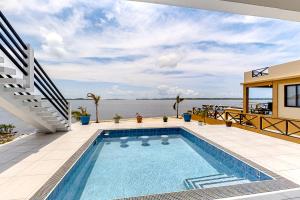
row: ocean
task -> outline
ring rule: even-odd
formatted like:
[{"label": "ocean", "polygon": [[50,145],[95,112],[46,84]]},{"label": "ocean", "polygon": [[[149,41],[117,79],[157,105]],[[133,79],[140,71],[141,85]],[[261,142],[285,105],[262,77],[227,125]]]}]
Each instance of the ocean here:
[{"label": "ocean", "polygon": [[[99,107],[100,115],[100,120],[111,120],[116,113],[122,116],[122,118],[131,118],[135,117],[136,113],[140,113],[144,117],[159,117],[165,115],[172,116],[176,115],[176,111],[174,111],[172,107],[174,103],[174,100],[101,100]],[[186,112],[188,110],[192,110],[193,107],[200,107],[207,104],[214,105],[222,105],[242,107],[242,100],[186,100],[180,103],[179,109],[180,113]],[[0,108],[0,124],[14,124],[16,127],[16,131],[20,134],[27,134],[33,132],[34,128],[13,116],[13,115]],[[89,100],[70,100],[72,106],[72,110],[76,110],[80,106],[85,106],[90,114],[93,121],[95,118],[95,106],[93,101]],[[266,102],[267,101],[261,100],[255,100],[250,103]]]}]

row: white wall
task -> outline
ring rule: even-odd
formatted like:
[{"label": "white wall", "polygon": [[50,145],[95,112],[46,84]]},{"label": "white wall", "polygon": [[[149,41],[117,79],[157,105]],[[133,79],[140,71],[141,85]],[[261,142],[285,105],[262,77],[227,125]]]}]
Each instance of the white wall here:
[{"label": "white wall", "polygon": [[296,83],[283,84],[279,84],[278,89],[278,117],[281,118],[299,119],[300,121],[300,108],[285,107],[284,102],[284,86],[287,85],[296,84],[300,84],[300,82],[294,82]]}]

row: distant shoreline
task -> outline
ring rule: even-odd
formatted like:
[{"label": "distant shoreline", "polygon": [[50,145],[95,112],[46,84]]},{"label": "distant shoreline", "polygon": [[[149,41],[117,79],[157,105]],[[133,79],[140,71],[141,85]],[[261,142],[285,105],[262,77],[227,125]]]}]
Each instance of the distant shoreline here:
[{"label": "distant shoreline", "polygon": [[[243,100],[243,98],[183,98],[186,100]],[[141,98],[137,99],[102,99],[105,100],[175,100],[175,98],[155,98],[151,99],[147,98]],[[248,100],[272,100],[272,98],[251,98]],[[82,98],[70,98],[68,99],[65,100],[90,100],[92,99]]]}]

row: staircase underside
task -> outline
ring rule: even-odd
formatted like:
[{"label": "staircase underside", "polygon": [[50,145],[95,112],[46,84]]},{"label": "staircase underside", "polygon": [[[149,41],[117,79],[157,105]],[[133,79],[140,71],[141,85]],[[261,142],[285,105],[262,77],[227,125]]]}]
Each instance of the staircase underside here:
[{"label": "staircase underside", "polygon": [[29,124],[30,124],[36,128],[41,132],[54,132],[56,131],[54,127],[50,125],[49,125],[38,116],[35,113],[31,112],[29,107],[25,107],[21,101],[15,100],[11,100],[13,99],[13,95],[5,94],[4,86],[0,86],[0,92],[1,94],[0,99],[0,103],[1,107],[5,109],[6,111],[11,113],[17,117],[18,118]]},{"label": "staircase underside", "polygon": [[24,88],[25,80],[20,78],[13,77],[16,73],[15,69],[5,67],[1,65],[4,65],[4,60],[0,57],[0,106],[8,112],[20,119],[36,128],[38,132],[42,132],[49,133],[59,131],[65,131],[69,130],[69,125],[67,121],[62,118],[49,103],[50,102],[41,99],[43,98],[39,95],[34,95],[29,92]]},{"label": "staircase underside", "polygon": [[45,132],[68,131],[71,125],[70,103],[65,98],[43,68],[34,55],[34,51],[30,44],[26,44],[17,33],[4,15],[0,9],[0,12],[0,63],[0,106],[20,119],[36,128],[38,132]]}]

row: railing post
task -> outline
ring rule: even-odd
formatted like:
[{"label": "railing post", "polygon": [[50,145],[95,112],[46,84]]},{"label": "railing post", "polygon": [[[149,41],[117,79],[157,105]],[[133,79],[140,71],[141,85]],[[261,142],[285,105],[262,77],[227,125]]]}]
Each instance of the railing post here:
[{"label": "railing post", "polygon": [[289,122],[290,121],[286,120],[286,135],[288,135],[289,129]]},{"label": "railing post", "polygon": [[69,130],[71,130],[72,118],[72,113],[71,102],[68,102],[68,120]]},{"label": "railing post", "polygon": [[263,130],[263,117],[261,116],[259,116],[259,124],[260,130]]},{"label": "railing post", "polygon": [[26,69],[28,73],[28,75],[24,77],[26,82],[24,86],[25,87],[27,92],[34,92],[34,51],[28,43],[27,45],[27,50],[25,50],[27,55],[26,62],[28,65],[28,67]]}]

